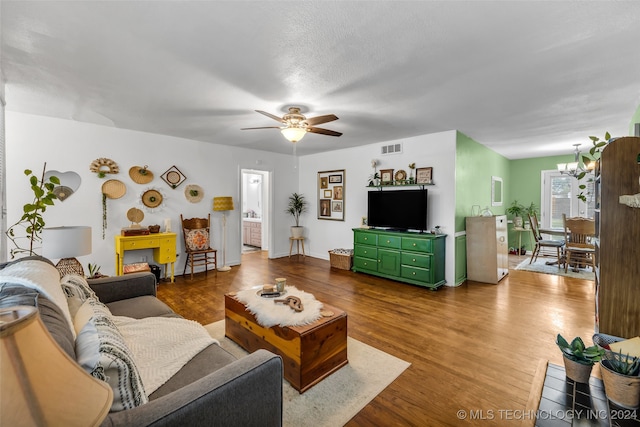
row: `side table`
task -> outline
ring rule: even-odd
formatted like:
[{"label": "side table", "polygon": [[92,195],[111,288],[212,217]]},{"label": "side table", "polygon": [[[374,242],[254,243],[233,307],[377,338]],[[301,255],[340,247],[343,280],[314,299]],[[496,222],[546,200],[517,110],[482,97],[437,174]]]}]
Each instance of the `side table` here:
[{"label": "side table", "polygon": [[302,251],[303,257],[307,255],[305,255],[304,242],[304,237],[290,237],[290,248],[289,257],[291,257],[294,240],[296,243],[297,251],[297,255],[301,254],[300,253],[300,242],[302,245]]}]

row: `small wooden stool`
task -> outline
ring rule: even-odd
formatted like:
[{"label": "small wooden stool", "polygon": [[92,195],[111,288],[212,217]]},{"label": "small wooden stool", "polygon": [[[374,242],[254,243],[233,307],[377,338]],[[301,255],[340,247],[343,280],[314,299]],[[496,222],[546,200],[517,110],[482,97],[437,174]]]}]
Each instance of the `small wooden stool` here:
[{"label": "small wooden stool", "polygon": [[299,256],[300,252],[300,243],[302,243],[302,251],[303,257],[307,255],[305,255],[304,242],[304,237],[290,237],[290,250],[289,257],[291,257],[293,245],[294,241],[296,241],[297,253]]}]

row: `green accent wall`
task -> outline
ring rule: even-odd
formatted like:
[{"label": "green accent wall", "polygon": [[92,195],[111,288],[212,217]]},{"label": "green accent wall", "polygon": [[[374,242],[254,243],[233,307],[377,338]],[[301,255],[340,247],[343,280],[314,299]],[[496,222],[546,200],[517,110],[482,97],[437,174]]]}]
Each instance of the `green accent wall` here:
[{"label": "green accent wall", "polygon": [[[457,132],[456,143],[455,177],[456,181],[455,190],[456,194],[455,227],[456,233],[466,230],[465,218],[471,215],[473,206],[478,205],[482,209],[487,207],[495,214],[504,214],[505,204],[508,191],[508,184],[509,160],[460,132]],[[458,236],[454,238],[455,250],[455,285],[459,285],[466,280],[466,236]],[[503,206],[491,206],[491,176],[498,176],[503,178]]]},{"label": "green accent wall", "polygon": [[481,209],[488,207],[495,214],[504,214],[505,204],[501,206],[491,206],[491,176],[497,176],[503,178],[503,197],[507,202],[508,187],[509,160],[458,131],[457,133],[456,144],[456,173],[456,211],[455,228],[456,232],[465,230],[465,218],[471,215],[473,205],[479,205]]}]

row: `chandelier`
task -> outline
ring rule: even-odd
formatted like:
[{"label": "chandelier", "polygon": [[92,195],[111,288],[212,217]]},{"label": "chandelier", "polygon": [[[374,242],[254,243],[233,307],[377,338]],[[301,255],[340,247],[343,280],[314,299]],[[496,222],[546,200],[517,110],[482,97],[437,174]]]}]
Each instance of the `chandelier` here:
[{"label": "chandelier", "polygon": [[591,172],[595,166],[595,162],[589,161],[589,159],[585,159],[583,156],[582,163],[580,161],[580,153],[579,148],[580,144],[573,144],[574,148],[574,161],[569,163],[557,163],[557,170],[562,174],[571,176],[579,180],[583,178],[586,174]]}]

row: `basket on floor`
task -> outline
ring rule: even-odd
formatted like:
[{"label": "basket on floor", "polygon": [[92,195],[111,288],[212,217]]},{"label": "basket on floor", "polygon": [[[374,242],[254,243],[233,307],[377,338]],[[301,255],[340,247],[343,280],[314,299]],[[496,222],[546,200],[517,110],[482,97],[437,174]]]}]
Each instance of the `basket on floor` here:
[{"label": "basket on floor", "polygon": [[353,256],[353,250],[349,249],[335,249],[329,251],[330,261],[330,266],[339,269],[347,270],[351,270],[352,266]]}]

